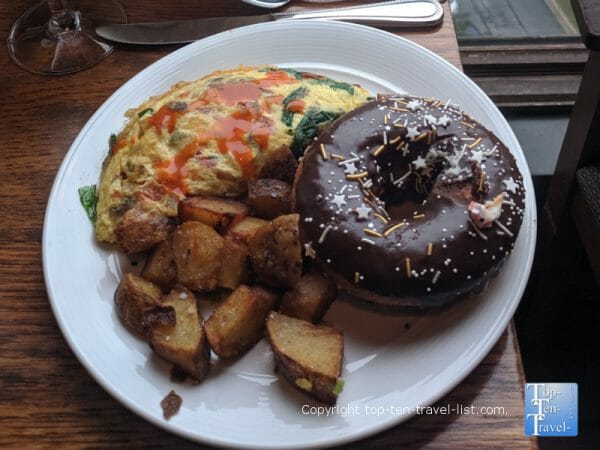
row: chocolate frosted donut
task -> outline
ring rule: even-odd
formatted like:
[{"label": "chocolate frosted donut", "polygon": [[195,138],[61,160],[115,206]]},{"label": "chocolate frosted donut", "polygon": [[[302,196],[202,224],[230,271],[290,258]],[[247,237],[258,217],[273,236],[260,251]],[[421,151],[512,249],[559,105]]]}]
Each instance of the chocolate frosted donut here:
[{"label": "chocolate frosted donut", "polygon": [[337,120],[309,147],[301,162],[294,185],[294,208],[300,215],[300,230],[306,256],[314,258],[347,289],[368,301],[399,306],[440,306],[475,290],[481,290],[511,252],[523,219],[525,194],[522,177],[510,152],[492,132],[453,106],[435,99],[400,96],[367,103]]}]

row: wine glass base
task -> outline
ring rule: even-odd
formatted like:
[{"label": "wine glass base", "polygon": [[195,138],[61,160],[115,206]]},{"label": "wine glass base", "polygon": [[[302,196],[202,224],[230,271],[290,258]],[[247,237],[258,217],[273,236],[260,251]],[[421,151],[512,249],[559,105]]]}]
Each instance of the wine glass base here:
[{"label": "wine glass base", "polygon": [[9,33],[8,42],[9,54],[15,63],[27,71],[47,75],[62,75],[85,69],[98,63],[112,52],[113,45],[99,38],[95,32],[95,27],[101,24],[114,23],[126,23],[126,15],[121,5],[115,1],[102,1],[80,0],[70,2],[76,22],[76,26],[58,29],[51,22],[51,14],[47,2],[43,1],[28,9],[14,24]]}]

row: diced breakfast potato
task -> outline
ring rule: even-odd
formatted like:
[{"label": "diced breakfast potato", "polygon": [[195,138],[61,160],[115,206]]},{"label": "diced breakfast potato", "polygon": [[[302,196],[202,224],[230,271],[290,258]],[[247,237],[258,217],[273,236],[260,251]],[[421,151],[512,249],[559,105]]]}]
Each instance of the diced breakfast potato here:
[{"label": "diced breakfast potato", "polygon": [[145,279],[150,281],[161,287],[167,293],[175,284],[177,277],[177,273],[171,241],[167,239],[156,246],[145,263],[141,276]]},{"label": "diced breakfast potato", "polygon": [[304,320],[309,322],[316,323],[322,318],[331,304],[337,296],[337,285],[334,280],[320,273],[314,272],[305,274],[294,286],[293,289],[287,292],[283,295],[280,312],[289,316]]},{"label": "diced breakfast potato", "polygon": [[287,183],[283,181],[275,179],[259,179],[248,182],[248,202],[252,209],[255,216],[265,219],[271,220],[281,215],[289,214],[291,210],[291,186]]},{"label": "diced breakfast potato", "polygon": [[222,198],[204,197],[187,197],[179,203],[179,217],[181,222],[190,221],[195,221],[203,223],[215,229],[220,233],[224,233],[230,226],[238,222],[248,215],[249,211],[249,207],[243,203],[236,201]]},{"label": "diced breakfast potato", "polygon": [[213,228],[200,222],[188,221],[180,225],[172,235],[172,245],[177,272],[178,282],[191,289],[202,290],[212,290],[217,286],[218,278],[222,261],[223,239]]},{"label": "diced breakfast potato", "polygon": [[229,289],[234,289],[247,280],[248,274],[248,250],[245,244],[236,240],[229,236],[225,236],[223,240],[223,249],[221,255],[221,265],[218,277],[218,286]]},{"label": "diced breakfast potato", "polygon": [[272,153],[264,165],[260,170],[258,178],[277,179],[284,181],[290,184],[293,184],[298,163],[293,153],[287,145],[282,145]]},{"label": "diced breakfast potato", "polygon": [[300,279],[302,267],[301,247],[299,237],[298,221],[300,217],[296,214],[289,214],[275,219],[270,223],[256,231],[249,241],[249,253],[251,265],[258,281],[274,287],[293,287]]},{"label": "diced breakfast potato", "polygon": [[210,351],[203,326],[203,321],[197,310],[196,299],[191,291],[178,285],[164,298],[163,305],[174,308],[175,314],[175,325],[157,321],[150,326],[150,346],[159,356],[175,365],[191,377],[199,381],[203,380],[208,372],[210,364]]},{"label": "diced breakfast potato", "polygon": [[279,372],[298,389],[316,399],[329,404],[335,403],[343,385],[340,378],[343,349],[343,334],[338,330],[328,326],[313,324],[275,312],[270,312],[266,322],[267,337],[272,347],[275,361]]},{"label": "diced breakfast potato", "polygon": [[249,240],[254,234],[257,230],[264,226],[268,224],[269,222],[265,220],[253,217],[246,217],[239,222],[232,226],[228,231],[227,235],[247,245]]},{"label": "diced breakfast potato", "polygon": [[241,285],[214,311],[207,321],[205,327],[208,341],[212,350],[221,357],[229,357],[238,356],[244,353],[254,346],[264,334],[265,320],[270,310],[276,306],[280,297],[272,291],[256,286]]},{"label": "diced breakfast potato", "polygon": [[131,273],[127,273],[120,282],[115,292],[114,299],[117,315],[124,324],[133,330],[144,335],[147,334],[147,325],[145,321],[145,313],[148,309],[161,304],[162,293],[159,287],[144,279]]},{"label": "diced breakfast potato", "polygon": [[146,210],[142,205],[138,204],[124,213],[118,222],[115,228],[115,234],[118,245],[128,254],[138,253],[149,249],[161,242],[167,239],[173,228],[173,221],[168,217],[157,210],[153,209]]}]

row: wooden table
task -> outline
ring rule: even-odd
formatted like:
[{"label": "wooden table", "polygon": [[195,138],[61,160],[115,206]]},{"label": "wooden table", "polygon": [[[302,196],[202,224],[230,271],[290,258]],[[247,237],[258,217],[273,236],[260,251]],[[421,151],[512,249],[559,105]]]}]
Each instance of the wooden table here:
[{"label": "wooden table", "polygon": [[[55,174],[70,144],[92,114],[110,94],[136,73],[178,47],[119,47],[108,59],[86,71],[55,78],[43,77],[25,72],[13,65],[2,45],[0,64],[0,84],[4,98],[1,110],[0,211],[3,217],[0,226],[0,446],[18,448],[47,447],[146,447],[191,448],[195,445],[145,422],[108,395],[83,368],[68,347],[53,317],[44,285],[41,260],[41,243],[45,206]],[[512,448],[537,448],[537,442],[523,436],[523,370],[514,328],[511,324],[485,360],[455,389],[438,403],[472,407],[503,407],[506,415],[420,415],[393,429],[350,446],[354,448]],[[130,22],[208,16],[260,13],[258,9],[233,0],[208,1],[200,0],[189,1],[123,0]],[[430,49],[460,67],[458,47],[446,3],[447,16],[442,26],[430,31],[403,31],[399,33]],[[12,23],[27,6],[27,1],[0,2],[0,35],[5,37]]]}]

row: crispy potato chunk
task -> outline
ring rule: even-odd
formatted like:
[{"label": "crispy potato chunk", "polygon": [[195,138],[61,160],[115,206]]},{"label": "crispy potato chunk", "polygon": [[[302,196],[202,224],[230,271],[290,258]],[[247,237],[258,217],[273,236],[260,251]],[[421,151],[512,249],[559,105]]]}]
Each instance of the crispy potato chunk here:
[{"label": "crispy potato chunk", "polygon": [[167,239],[173,228],[173,221],[168,217],[157,210],[153,209],[146,210],[140,203],[124,213],[118,222],[115,228],[116,239],[119,246],[128,254],[132,254],[147,250]]},{"label": "crispy potato chunk", "polygon": [[156,284],[161,287],[166,293],[173,287],[176,282],[177,277],[177,273],[172,246],[170,240],[166,240],[157,245],[145,263],[142,273],[142,277]]},{"label": "crispy potato chunk", "polygon": [[274,179],[259,179],[248,183],[248,201],[253,210],[254,215],[264,219],[271,220],[281,215],[289,214],[291,210],[291,186],[287,183],[283,181]]},{"label": "crispy potato chunk", "polygon": [[121,321],[131,329],[144,335],[147,335],[147,325],[145,321],[145,312],[150,308],[160,305],[162,294],[160,288],[149,281],[131,273],[127,273],[120,282],[115,292],[114,299],[117,314]]},{"label": "crispy potato chunk", "polygon": [[297,388],[320,401],[330,404],[335,404],[340,390],[341,382],[340,378],[343,349],[343,337],[341,331],[328,326],[316,325],[272,311],[269,315],[266,322],[267,337],[272,347],[275,361],[279,372]]},{"label": "crispy potato chunk", "polygon": [[171,325],[160,321],[154,322],[150,327],[150,347],[162,358],[174,364],[188,375],[199,381],[203,380],[208,372],[210,364],[210,351],[203,326],[203,321],[197,310],[196,299],[192,292],[181,286],[177,286],[164,298],[163,305],[174,308],[175,314],[175,324]]},{"label": "crispy potato chunk", "polygon": [[248,215],[249,211],[249,207],[243,203],[228,199],[208,197],[189,197],[182,200],[179,204],[179,217],[181,222],[190,221],[195,221],[203,223],[222,233],[226,231],[228,227],[238,222]]},{"label": "crispy potato chunk", "polygon": [[299,236],[298,221],[300,217],[296,214],[290,214],[277,218],[267,225],[256,231],[249,241],[249,254],[252,268],[258,280],[268,285],[276,287],[293,287],[300,279],[302,267],[301,246]]},{"label": "crispy potato chunk", "polygon": [[218,277],[218,286],[230,289],[235,289],[247,279],[248,273],[248,250],[246,245],[236,240],[229,236],[225,236],[223,240],[223,249],[221,255],[222,262]]},{"label": "crispy potato chunk", "polygon": [[298,166],[298,162],[290,149],[287,145],[282,145],[272,153],[267,161],[260,170],[258,178],[277,179],[284,181],[290,184],[294,181],[296,170]]},{"label": "crispy potato chunk", "polygon": [[216,309],[206,322],[206,333],[211,349],[221,357],[229,357],[238,356],[244,353],[254,346],[264,334],[265,320],[270,310],[276,306],[280,297],[272,291],[256,286],[241,285]]},{"label": "crispy potato chunk", "polygon": [[246,217],[239,222],[232,226],[228,231],[227,235],[240,242],[247,245],[250,239],[258,229],[268,224],[269,222],[262,219],[257,218],[253,217]]},{"label": "crispy potato chunk", "polygon": [[218,278],[222,262],[223,238],[211,227],[200,222],[188,221],[180,225],[172,235],[172,245],[177,272],[178,281],[190,289],[203,290],[212,290],[217,286]]},{"label": "crispy potato chunk", "polygon": [[320,321],[333,301],[337,296],[337,285],[334,280],[319,273],[313,272],[305,275],[295,284],[294,288],[284,294],[280,308],[280,312],[289,316],[314,323]]}]

